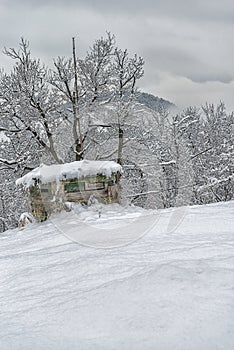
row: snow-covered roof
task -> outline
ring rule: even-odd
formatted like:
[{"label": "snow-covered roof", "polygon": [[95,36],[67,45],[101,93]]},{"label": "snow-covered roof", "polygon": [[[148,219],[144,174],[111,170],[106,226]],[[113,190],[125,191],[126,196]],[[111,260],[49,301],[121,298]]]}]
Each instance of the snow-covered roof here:
[{"label": "snow-covered roof", "polygon": [[83,160],[69,163],[61,164],[57,164],[48,166],[43,164],[33,170],[24,176],[20,178],[16,181],[16,185],[22,185],[26,188],[28,188],[34,184],[34,180],[37,179],[42,183],[46,183],[68,179],[76,178],[80,178],[89,176],[93,176],[99,174],[105,175],[106,177],[110,177],[114,173],[118,172],[122,173],[122,167],[117,163],[113,161],[97,161]]}]

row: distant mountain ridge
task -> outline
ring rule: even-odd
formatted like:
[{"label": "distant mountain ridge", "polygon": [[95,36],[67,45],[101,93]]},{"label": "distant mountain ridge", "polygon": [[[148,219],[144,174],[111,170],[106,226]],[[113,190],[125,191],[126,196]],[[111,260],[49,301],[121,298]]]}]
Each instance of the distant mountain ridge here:
[{"label": "distant mountain ridge", "polygon": [[167,108],[168,109],[173,109],[177,107],[171,102],[162,98],[160,98],[151,94],[143,92],[139,92],[136,99],[138,103],[144,104],[147,107],[153,110],[157,110],[156,111],[162,106]]}]

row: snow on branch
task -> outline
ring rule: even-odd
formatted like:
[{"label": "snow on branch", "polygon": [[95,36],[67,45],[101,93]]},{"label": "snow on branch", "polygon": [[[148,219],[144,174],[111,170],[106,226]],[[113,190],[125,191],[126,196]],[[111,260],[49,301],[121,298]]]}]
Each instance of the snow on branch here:
[{"label": "snow on branch", "polygon": [[174,160],[170,160],[172,161],[162,162],[158,163],[163,166],[174,164],[176,164],[176,161]]}]

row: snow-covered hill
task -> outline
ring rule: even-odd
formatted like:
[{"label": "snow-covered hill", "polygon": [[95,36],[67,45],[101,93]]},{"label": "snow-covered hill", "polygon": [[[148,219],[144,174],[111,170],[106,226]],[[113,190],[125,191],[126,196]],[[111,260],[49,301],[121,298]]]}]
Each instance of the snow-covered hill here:
[{"label": "snow-covered hill", "polygon": [[72,212],[57,216],[44,223],[30,225],[24,230],[11,230],[0,235],[0,350],[7,350],[56,350],[90,349],[153,350],[228,350],[233,348],[234,340],[234,202],[150,212],[135,208],[107,207],[101,214],[93,210],[81,211],[76,215],[76,232],[85,228],[100,231],[129,236],[129,232],[137,233],[135,223],[141,219],[149,223],[148,231],[124,245],[99,249],[98,245],[86,246],[71,241],[64,234],[67,227],[71,224]]},{"label": "snow-covered hill", "polygon": [[151,109],[157,111],[161,108],[163,107],[169,110],[175,110],[176,108],[176,106],[172,103],[169,101],[154,95],[147,93],[143,92],[139,92],[137,96],[137,101],[142,104]]}]

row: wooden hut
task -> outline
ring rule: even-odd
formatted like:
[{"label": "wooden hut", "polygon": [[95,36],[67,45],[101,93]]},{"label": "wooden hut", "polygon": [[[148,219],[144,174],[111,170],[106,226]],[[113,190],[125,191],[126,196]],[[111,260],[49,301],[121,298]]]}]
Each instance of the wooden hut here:
[{"label": "wooden hut", "polygon": [[52,166],[42,165],[30,172],[21,178],[17,180],[17,185],[22,186],[27,192],[29,196],[29,202],[33,216],[40,221],[44,221],[52,213],[62,210],[66,202],[78,202],[87,204],[90,198],[94,198],[103,203],[119,203],[120,199],[119,180],[122,170],[120,165],[112,161],[95,161],[83,160],[70,163],[51,165]]}]

